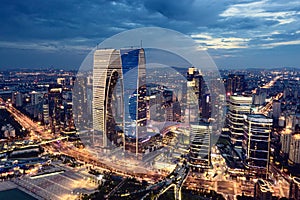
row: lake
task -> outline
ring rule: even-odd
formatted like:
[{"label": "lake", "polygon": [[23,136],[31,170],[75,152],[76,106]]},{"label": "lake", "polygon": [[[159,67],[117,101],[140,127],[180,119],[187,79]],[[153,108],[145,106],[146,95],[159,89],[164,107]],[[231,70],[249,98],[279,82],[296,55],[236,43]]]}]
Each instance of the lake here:
[{"label": "lake", "polygon": [[0,191],[0,199],[7,200],[5,199],[18,200],[20,199],[25,200],[35,200],[37,199],[24,192],[16,188],[14,189],[7,190],[3,191]]}]

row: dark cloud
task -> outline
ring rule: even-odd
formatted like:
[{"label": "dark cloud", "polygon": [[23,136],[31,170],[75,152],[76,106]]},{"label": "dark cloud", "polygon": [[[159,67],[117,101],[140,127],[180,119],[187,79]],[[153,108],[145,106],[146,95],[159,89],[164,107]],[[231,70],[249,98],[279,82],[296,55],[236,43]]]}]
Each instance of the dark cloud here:
[{"label": "dark cloud", "polygon": [[[242,0],[230,0],[226,1],[212,0],[187,0],[183,1],[163,0],[93,0],[88,1],[76,0],[68,0],[64,1],[58,0],[45,1],[31,0],[17,0],[13,1],[3,0],[0,4],[0,39],[1,57],[6,57],[0,61],[0,65],[9,65],[9,59],[15,62],[14,48],[18,58],[22,58],[19,64],[34,63],[29,61],[37,58],[39,53],[48,56],[42,56],[46,61],[49,56],[49,63],[53,60],[59,60],[65,65],[68,61],[69,56],[62,57],[62,55],[82,55],[106,38],[122,31],[134,28],[149,26],[157,26],[172,29],[187,34],[208,33],[213,39],[222,37],[245,38],[249,41],[248,49],[239,49],[240,53],[251,51],[257,51],[262,43],[281,42],[292,40],[299,40],[299,34],[292,34],[300,29],[299,18],[300,4],[295,1],[287,1],[283,3],[279,0],[270,1]],[[220,56],[224,55],[234,55],[231,51],[216,50],[213,54]],[[69,60],[70,65],[79,66],[79,61]],[[271,34],[278,30],[281,34]],[[10,49],[6,54],[4,49]],[[30,54],[30,49],[36,53]],[[26,60],[25,55],[31,58]],[[244,12],[238,12],[237,8]],[[282,16],[279,12],[285,12]],[[209,45],[216,47],[213,43]]]}]

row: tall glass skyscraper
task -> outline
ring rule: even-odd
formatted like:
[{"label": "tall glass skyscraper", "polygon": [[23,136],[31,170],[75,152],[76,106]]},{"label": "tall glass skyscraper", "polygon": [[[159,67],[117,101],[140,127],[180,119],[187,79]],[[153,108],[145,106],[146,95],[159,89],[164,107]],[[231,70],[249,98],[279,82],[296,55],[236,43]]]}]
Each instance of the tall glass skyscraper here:
[{"label": "tall glass skyscraper", "polygon": [[144,98],[146,94],[145,81],[146,75],[145,54],[143,49],[123,49],[119,50],[113,49],[97,49],[94,54],[93,79],[93,130],[94,128],[93,142],[105,148],[109,148],[115,145],[125,145],[125,136],[135,140],[135,145],[134,152],[138,154],[138,143],[139,133],[143,132],[146,122],[146,104]]},{"label": "tall glass skyscraper", "polygon": [[251,96],[233,95],[229,98],[228,106],[229,104],[228,117],[227,117],[230,134],[231,143],[235,146],[234,147],[241,150],[242,148],[242,144],[244,137],[244,132],[243,128],[244,124],[244,115],[250,114],[250,111],[252,103],[252,98]]},{"label": "tall glass skyscraper", "polygon": [[93,78],[93,126],[94,132],[92,140],[94,144],[99,144],[103,147],[108,147],[113,144],[117,142],[116,133],[115,122],[112,111],[112,106],[113,90],[116,85],[117,81],[122,78],[121,59],[119,50],[111,49],[101,49],[95,51],[94,55]]},{"label": "tall glass skyscraper", "polygon": [[253,168],[258,168],[264,170],[268,170],[269,159],[270,149],[270,141],[271,133],[273,122],[273,120],[261,114],[253,114],[245,116],[244,129],[244,133],[245,139],[243,145],[243,151],[246,157],[246,163],[248,167]]}]

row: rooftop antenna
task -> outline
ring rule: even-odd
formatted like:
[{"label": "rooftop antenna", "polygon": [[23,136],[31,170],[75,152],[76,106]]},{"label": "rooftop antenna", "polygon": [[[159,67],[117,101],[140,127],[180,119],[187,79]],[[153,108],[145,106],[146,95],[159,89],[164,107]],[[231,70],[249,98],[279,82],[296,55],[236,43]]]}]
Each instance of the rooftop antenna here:
[{"label": "rooftop antenna", "polygon": [[142,39],[140,42],[140,48],[142,48]]}]

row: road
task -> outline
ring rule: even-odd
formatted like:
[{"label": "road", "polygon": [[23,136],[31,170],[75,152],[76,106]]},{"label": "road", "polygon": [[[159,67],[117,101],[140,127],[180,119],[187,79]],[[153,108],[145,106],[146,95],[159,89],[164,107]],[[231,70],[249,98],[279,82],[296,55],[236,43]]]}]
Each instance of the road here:
[{"label": "road", "polygon": [[[30,131],[30,137],[25,139],[37,140],[44,141],[43,146],[50,153],[58,153],[67,155],[76,158],[76,159],[90,164],[95,168],[102,171],[111,171],[123,177],[134,177],[140,180],[145,180],[151,183],[158,182],[147,189],[149,191],[155,191],[159,196],[170,187],[180,188],[185,180],[185,186],[190,189],[199,190],[214,190],[219,193],[225,194],[224,196],[228,195],[227,198],[232,199],[239,194],[245,193],[245,195],[253,195],[254,184],[253,180],[248,181],[242,180],[232,180],[227,172],[227,167],[225,162],[219,154],[215,152],[216,148],[211,152],[216,155],[212,159],[213,169],[206,173],[192,173],[188,176],[190,170],[185,167],[181,167],[177,168],[168,176],[161,181],[157,182],[157,180],[162,179],[166,174],[159,174],[155,172],[148,171],[136,164],[130,165],[124,165],[124,163],[116,163],[112,160],[102,159],[91,154],[88,150],[76,148],[71,142],[65,141],[62,139],[66,139],[47,131],[37,123],[35,122],[12,106],[5,107],[19,123],[22,126]],[[282,180],[275,182],[272,186],[275,194],[281,197],[286,195],[284,191],[287,187],[287,181],[285,179],[290,177],[283,177]],[[272,102],[269,102],[264,110],[260,111],[264,113],[271,109]],[[279,93],[274,99],[278,99],[282,97],[282,93]],[[279,174],[281,173],[274,170],[274,173]],[[44,144],[51,142],[50,144],[46,145]]]}]

